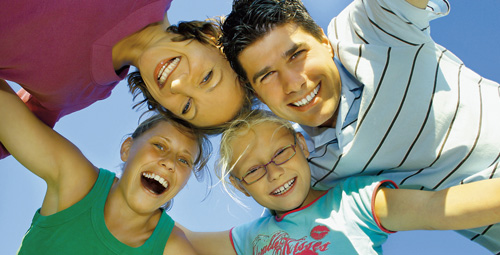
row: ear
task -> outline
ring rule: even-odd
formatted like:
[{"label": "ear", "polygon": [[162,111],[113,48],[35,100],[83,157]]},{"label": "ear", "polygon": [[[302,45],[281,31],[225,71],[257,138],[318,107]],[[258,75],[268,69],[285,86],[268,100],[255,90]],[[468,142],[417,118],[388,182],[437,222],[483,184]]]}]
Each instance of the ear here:
[{"label": "ear", "polygon": [[309,157],[310,153],[309,153],[308,149],[304,136],[299,132],[295,135],[297,135],[297,143],[302,151],[306,158]]},{"label": "ear", "polygon": [[325,34],[323,29],[321,29],[322,31],[321,45],[322,43],[327,49],[330,54],[330,55],[332,59],[335,55],[333,48],[326,34]]},{"label": "ear", "polygon": [[133,143],[133,139],[130,137],[129,137],[122,143],[120,151],[120,156],[122,161],[125,162],[128,160],[129,154],[130,149]]},{"label": "ear", "polygon": [[234,178],[233,176],[229,176],[230,181],[233,186],[248,197],[250,197],[251,196],[239,181]]}]

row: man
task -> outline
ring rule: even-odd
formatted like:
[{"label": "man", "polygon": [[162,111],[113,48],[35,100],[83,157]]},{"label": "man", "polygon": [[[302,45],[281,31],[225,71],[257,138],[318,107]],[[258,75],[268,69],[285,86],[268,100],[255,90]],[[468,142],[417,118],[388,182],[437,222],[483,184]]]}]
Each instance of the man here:
[{"label": "man", "polygon": [[[358,174],[387,176],[406,188],[435,190],[482,179],[499,177],[497,169],[500,159],[500,134],[496,131],[499,124],[500,94],[499,84],[481,77],[468,68],[453,54],[431,40],[428,21],[447,14],[450,6],[446,0],[421,1],[411,0],[356,0],[330,22],[327,37],[311,18],[300,0],[241,0],[234,2],[232,11],[224,22],[224,50],[233,68],[252,88],[260,100],[279,116],[298,123],[308,135],[309,148],[314,148],[309,158],[315,188],[327,188],[340,178]],[[496,253],[500,252],[500,227],[499,224],[469,231],[461,231],[462,234]]]}]

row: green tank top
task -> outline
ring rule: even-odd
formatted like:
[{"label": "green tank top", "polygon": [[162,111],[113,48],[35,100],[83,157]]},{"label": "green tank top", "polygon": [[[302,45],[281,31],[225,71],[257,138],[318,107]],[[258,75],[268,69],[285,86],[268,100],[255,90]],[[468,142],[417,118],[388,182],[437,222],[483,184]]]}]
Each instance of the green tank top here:
[{"label": "green tank top", "polygon": [[81,200],[72,206],[64,210],[49,216],[43,216],[38,209],[32,221],[31,227],[24,236],[21,246],[18,251],[18,254],[36,254],[40,255],[47,254],[53,255],[58,254],[83,254],[87,255],[92,254],[163,254],[166,243],[174,226],[174,221],[164,211],[155,229],[150,237],[142,246],[135,248],[122,243],[113,236],[106,227],[104,219],[104,205],[113,182],[115,174],[105,169],[100,169],[99,175],[96,182],[90,192]]}]

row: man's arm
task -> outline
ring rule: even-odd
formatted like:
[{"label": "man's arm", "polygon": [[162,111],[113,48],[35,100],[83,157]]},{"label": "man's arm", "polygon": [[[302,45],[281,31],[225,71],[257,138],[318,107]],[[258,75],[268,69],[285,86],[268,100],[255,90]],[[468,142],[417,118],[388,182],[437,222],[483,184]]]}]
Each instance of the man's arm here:
[{"label": "man's arm", "polygon": [[425,9],[429,1],[430,0],[405,0],[409,3],[418,8]]},{"label": "man's arm", "polygon": [[396,189],[382,188],[376,194],[374,211],[384,228],[394,231],[423,229],[432,230],[453,230],[473,228],[492,224],[500,222],[500,178],[495,178],[456,186],[446,189],[438,191],[427,191],[404,189]]}]

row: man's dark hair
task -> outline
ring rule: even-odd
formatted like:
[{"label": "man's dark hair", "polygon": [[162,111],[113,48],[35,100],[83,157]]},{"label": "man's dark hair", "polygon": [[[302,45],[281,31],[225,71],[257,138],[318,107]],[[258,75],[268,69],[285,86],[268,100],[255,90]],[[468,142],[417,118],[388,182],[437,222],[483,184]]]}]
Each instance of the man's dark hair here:
[{"label": "man's dark hair", "polygon": [[270,31],[278,26],[290,23],[294,23],[317,39],[321,41],[323,33],[321,29],[310,16],[302,2],[299,0],[234,0],[231,13],[226,18],[223,22],[222,27],[223,35],[221,39],[223,50],[232,67],[238,75],[242,78],[244,82],[248,83],[248,77],[238,60],[239,54],[247,47],[264,36]]}]

